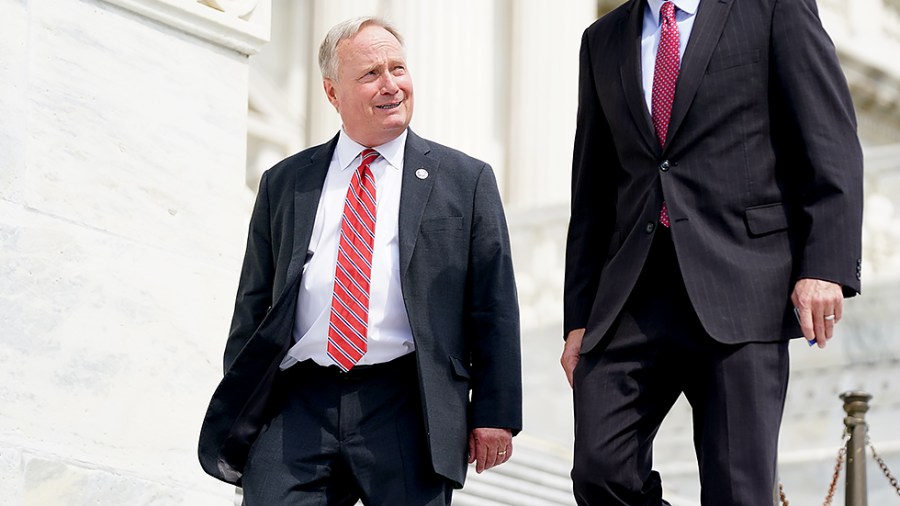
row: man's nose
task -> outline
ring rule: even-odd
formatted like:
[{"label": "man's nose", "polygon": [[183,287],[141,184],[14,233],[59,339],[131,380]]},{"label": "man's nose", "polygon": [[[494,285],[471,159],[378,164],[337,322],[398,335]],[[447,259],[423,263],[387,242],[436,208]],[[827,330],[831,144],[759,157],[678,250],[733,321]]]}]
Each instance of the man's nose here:
[{"label": "man's nose", "polygon": [[395,94],[400,89],[396,82],[396,78],[390,73],[386,73],[382,79],[382,94]]}]

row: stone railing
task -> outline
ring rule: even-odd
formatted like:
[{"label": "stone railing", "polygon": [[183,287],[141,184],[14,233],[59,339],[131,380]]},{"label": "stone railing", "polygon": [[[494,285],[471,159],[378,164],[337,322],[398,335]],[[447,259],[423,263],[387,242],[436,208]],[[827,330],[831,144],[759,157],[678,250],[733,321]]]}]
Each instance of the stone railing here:
[{"label": "stone railing", "polygon": [[884,5],[885,9],[883,21],[884,32],[895,41],[900,42],[900,0],[884,0]]},{"label": "stone railing", "polygon": [[[897,49],[900,48],[900,1],[896,0],[882,0],[881,8],[877,15],[876,21],[880,22],[881,29],[878,35],[885,42],[889,43],[889,47],[885,46],[878,48],[873,48],[873,52],[886,56],[883,62],[884,66],[891,70],[889,73],[896,77],[900,76],[895,57]],[[846,2],[850,5],[854,2]]]},{"label": "stone railing", "polygon": [[863,269],[871,269],[865,274],[876,276],[880,279],[887,277],[900,278],[900,144],[867,148],[865,162],[865,181],[866,193],[864,231],[864,251],[866,264]]},{"label": "stone railing", "polygon": [[546,208],[508,211],[508,216],[522,323],[522,328],[526,330],[558,324],[562,321],[562,300],[564,273],[565,241],[568,219],[568,206],[561,205]]}]

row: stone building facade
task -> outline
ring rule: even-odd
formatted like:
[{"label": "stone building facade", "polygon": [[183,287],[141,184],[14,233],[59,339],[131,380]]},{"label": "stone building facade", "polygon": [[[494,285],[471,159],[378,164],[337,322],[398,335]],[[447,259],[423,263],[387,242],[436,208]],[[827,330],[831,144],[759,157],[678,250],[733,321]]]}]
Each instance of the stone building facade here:
[{"label": "stone building facade", "polygon": [[[590,0],[263,0],[0,0],[0,187],[0,503],[18,505],[143,504],[225,505],[234,502],[234,488],[205,477],[195,459],[196,436],[209,395],[217,382],[254,188],[261,172],[286,155],[333,136],[340,120],[323,96],[315,55],[318,43],[332,24],[353,16],[376,14],[392,19],[405,36],[417,97],[412,127],[423,136],[454,146],[493,164],[509,215],[522,310],[526,406],[521,459],[559,459],[561,481],[571,444],[571,400],[559,364],[564,240],[576,102],[578,44],[582,30],[598,15],[621,2]],[[839,392],[856,387],[873,392],[870,436],[897,474],[900,463],[900,221],[900,0],[819,0],[821,16],[837,46],[855,100],[866,157],[864,295],[850,301],[837,340],[825,352],[792,346],[792,380],[782,439],[781,475],[793,504],[813,503],[822,499],[843,427]],[[688,407],[678,404],[663,427],[655,458],[677,505],[698,504]],[[888,505],[893,492],[870,465],[870,502]],[[472,494],[459,494],[459,504],[494,504],[476,493],[483,485],[472,485]]]}]

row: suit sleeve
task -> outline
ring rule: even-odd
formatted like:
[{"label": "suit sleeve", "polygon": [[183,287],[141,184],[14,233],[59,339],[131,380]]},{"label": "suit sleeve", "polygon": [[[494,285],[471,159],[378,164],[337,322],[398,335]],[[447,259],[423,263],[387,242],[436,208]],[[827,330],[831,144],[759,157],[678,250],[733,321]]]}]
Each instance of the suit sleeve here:
[{"label": "suit sleeve", "polygon": [[247,243],[236,298],[231,326],[224,353],[224,368],[226,373],[233,362],[263,320],[272,302],[272,290],[274,279],[274,262],[272,253],[268,183],[268,173],[264,173],[261,179],[257,196],[250,220]]},{"label": "suit sleeve", "polygon": [[803,167],[788,168],[796,171],[803,217],[808,229],[799,259],[796,277],[823,279],[841,284],[847,297],[860,292],[860,268],[863,192],[863,161],[852,100],[832,43],[821,24],[814,0],[778,0],[775,6],[771,37],[773,78],[793,121],[798,141],[799,158]]},{"label": "suit sleeve", "polygon": [[474,197],[467,287],[466,328],[471,352],[471,428],[485,427],[508,428],[518,433],[522,425],[522,391],[519,312],[507,225],[495,178],[490,167],[485,164],[478,177]]},{"label": "suit sleeve", "polygon": [[577,119],[573,158],[571,190],[571,212],[566,247],[564,298],[564,337],[573,329],[586,327],[598,286],[603,265],[615,222],[615,179],[619,163],[608,122],[598,98],[593,73],[589,37],[589,31],[585,30],[581,45]]}]

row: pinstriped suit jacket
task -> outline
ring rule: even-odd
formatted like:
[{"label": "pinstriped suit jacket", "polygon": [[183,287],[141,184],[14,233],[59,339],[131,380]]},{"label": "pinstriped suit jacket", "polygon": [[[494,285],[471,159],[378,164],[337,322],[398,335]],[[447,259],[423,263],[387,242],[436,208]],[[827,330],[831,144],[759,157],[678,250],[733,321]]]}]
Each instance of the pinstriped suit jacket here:
[{"label": "pinstriped suit jacket", "polygon": [[692,303],[704,327],[714,339],[727,343],[780,340],[801,335],[789,301],[794,282],[801,276],[839,282],[848,297],[860,291],[862,196],[862,157],[850,95],[831,42],[821,25],[814,0],[702,0],[682,62],[666,144],[660,148],[641,91],[640,37],[645,0],[631,0],[591,25],[584,33],[580,57],[579,104],[573,166],[571,219],[568,233],[565,293],[565,332],[586,326],[582,352],[588,352],[602,337],[625,303],[646,258],[662,200],[667,202],[679,265]]}]

